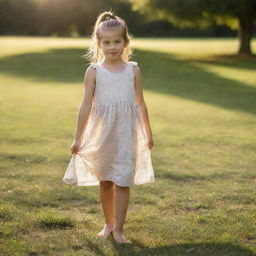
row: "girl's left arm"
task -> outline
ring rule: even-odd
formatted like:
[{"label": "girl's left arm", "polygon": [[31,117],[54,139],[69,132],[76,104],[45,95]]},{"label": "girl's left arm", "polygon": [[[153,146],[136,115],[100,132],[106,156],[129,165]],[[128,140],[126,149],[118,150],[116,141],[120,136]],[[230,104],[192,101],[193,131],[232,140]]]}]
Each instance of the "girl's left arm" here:
[{"label": "girl's left arm", "polygon": [[135,86],[136,98],[136,102],[142,115],[145,125],[145,127],[149,143],[149,148],[150,150],[153,146],[153,138],[151,129],[150,124],[148,112],[146,104],[144,100],[142,87],[141,84],[141,73],[140,68],[136,65],[135,67],[134,65],[135,81]]}]

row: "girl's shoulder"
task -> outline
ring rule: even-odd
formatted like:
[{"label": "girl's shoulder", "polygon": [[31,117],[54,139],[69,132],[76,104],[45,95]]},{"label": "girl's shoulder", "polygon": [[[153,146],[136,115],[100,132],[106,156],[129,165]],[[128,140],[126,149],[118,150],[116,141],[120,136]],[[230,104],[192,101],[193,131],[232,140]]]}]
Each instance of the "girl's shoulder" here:
[{"label": "girl's shoulder", "polygon": [[96,63],[89,63],[89,64],[88,68],[92,67],[93,69],[97,69],[98,64]]}]

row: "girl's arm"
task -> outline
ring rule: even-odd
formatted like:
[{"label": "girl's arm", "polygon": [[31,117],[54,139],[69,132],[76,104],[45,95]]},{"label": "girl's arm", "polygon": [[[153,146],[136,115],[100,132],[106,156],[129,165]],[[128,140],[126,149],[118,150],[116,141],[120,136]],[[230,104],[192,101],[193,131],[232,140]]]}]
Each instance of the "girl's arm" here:
[{"label": "girl's arm", "polygon": [[95,72],[93,68],[92,67],[88,67],[85,73],[84,80],[84,93],[82,102],[80,105],[80,107],[77,120],[77,125],[75,135],[75,141],[79,143],[81,143],[81,141],[89,116],[91,109],[93,98],[95,87]]},{"label": "girl's arm", "polygon": [[135,79],[135,84],[136,98],[136,102],[142,115],[145,125],[145,127],[147,135],[149,142],[149,148],[150,150],[153,146],[153,142],[152,133],[149,120],[148,112],[146,104],[144,100],[142,88],[141,83],[141,73],[140,68],[136,65],[135,67],[134,65]]}]

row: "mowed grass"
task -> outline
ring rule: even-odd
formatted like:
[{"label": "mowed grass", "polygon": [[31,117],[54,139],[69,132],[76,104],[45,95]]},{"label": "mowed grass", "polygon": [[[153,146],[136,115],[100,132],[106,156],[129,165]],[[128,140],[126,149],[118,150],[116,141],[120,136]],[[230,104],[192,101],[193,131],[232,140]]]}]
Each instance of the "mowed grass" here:
[{"label": "mowed grass", "polygon": [[[256,65],[255,58],[237,57],[233,55],[237,50],[238,42],[234,39],[134,39],[135,54],[133,60],[138,62],[142,72],[142,85],[151,123],[154,141],[154,146],[151,152],[156,182],[132,187],[129,206],[124,231],[132,243],[128,245],[116,245],[112,239],[102,242],[95,237],[104,225],[104,219],[97,186],[81,187],[68,185],[61,181],[71,157],[70,148],[74,136],[78,109],[83,95],[83,77],[88,64],[81,58],[88,46],[89,39],[0,37],[0,57],[1,150],[0,247],[0,255],[12,255],[142,255],[181,256],[185,255],[200,256],[210,255],[223,256],[249,256],[256,255],[256,132]],[[256,40],[252,45],[254,53],[256,52]]]}]

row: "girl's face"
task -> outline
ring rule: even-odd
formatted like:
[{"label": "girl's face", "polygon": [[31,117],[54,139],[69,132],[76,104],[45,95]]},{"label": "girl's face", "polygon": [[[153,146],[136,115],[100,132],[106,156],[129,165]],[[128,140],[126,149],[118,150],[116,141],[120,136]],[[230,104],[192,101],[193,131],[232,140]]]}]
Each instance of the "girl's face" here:
[{"label": "girl's face", "polygon": [[101,40],[99,46],[101,48],[103,55],[104,53],[105,58],[111,60],[115,60],[120,59],[126,46],[126,44],[123,37],[122,36],[121,31],[112,29],[106,29],[108,30],[101,31]]}]

